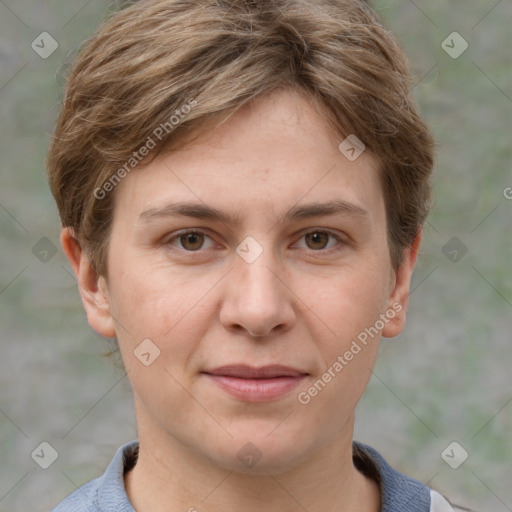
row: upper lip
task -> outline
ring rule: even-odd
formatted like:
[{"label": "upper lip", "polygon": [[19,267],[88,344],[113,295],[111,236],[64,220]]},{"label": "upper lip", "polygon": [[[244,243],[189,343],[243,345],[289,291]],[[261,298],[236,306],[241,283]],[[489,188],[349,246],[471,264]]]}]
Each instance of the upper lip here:
[{"label": "upper lip", "polygon": [[246,365],[228,365],[202,372],[213,375],[236,377],[249,379],[281,377],[285,376],[290,377],[299,377],[307,374],[308,373],[294,368],[281,365],[269,365],[261,367],[253,367]]}]

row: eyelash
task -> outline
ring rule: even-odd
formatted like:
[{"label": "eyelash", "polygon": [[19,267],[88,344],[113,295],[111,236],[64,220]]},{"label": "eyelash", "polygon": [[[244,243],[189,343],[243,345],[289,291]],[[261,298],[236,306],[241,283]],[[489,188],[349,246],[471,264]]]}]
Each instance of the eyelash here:
[{"label": "eyelash", "polygon": [[[171,246],[173,241],[178,240],[184,235],[191,234],[202,234],[211,239],[211,238],[206,232],[199,229],[191,228],[179,232],[170,238],[164,240],[163,246]],[[335,239],[342,246],[346,245],[348,243],[338,235],[328,230],[322,229],[312,229],[303,233],[300,238],[301,239],[309,234],[318,233],[324,233]],[[336,247],[337,246],[331,248],[314,250],[315,249],[310,249],[311,252],[316,253],[329,253],[338,251],[342,249],[342,247]],[[205,252],[201,249],[193,251],[182,248],[176,248],[180,251],[190,254],[191,255]]]}]

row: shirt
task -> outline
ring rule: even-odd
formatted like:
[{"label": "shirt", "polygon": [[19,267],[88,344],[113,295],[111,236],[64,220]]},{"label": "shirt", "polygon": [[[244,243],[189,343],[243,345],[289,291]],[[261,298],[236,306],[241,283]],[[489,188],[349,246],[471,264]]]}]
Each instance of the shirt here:
[{"label": "shirt", "polygon": [[[438,493],[430,489],[424,484],[393,469],[376,450],[362,443],[353,442],[353,460],[357,469],[378,483],[381,493],[381,512],[456,512],[454,508]],[[134,440],[120,447],[102,476],[83,485],[61,502],[52,512],[136,512],[127,496],[124,485],[124,473],[133,468],[136,463],[138,455],[138,441]]]}]

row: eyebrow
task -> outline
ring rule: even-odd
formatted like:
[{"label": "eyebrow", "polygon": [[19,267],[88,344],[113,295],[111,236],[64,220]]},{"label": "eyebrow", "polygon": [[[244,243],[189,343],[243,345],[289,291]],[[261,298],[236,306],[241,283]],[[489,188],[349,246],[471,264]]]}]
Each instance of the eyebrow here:
[{"label": "eyebrow", "polygon": [[[145,221],[149,221],[160,218],[185,216],[200,219],[216,220],[236,225],[240,223],[240,214],[234,216],[217,209],[201,203],[189,202],[178,202],[158,207],[150,208],[142,212],[139,218]],[[342,214],[355,217],[359,217],[364,220],[368,220],[368,212],[364,209],[356,204],[340,200],[334,200],[322,203],[313,203],[306,205],[298,205],[291,208],[285,215],[283,221],[288,222],[315,217]]]}]

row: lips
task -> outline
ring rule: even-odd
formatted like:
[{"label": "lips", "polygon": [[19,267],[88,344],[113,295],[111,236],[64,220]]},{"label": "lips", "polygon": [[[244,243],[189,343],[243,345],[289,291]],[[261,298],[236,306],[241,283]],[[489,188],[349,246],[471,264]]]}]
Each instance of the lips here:
[{"label": "lips", "polygon": [[232,377],[247,379],[269,379],[279,377],[300,377],[308,373],[300,370],[285,366],[279,365],[270,365],[258,368],[245,365],[230,365],[203,372],[212,375]]},{"label": "lips", "polygon": [[202,372],[207,378],[218,386],[221,390],[238,399],[247,402],[262,402],[275,400],[284,396],[297,386],[309,374],[298,369],[280,365],[271,365],[257,368],[244,365],[230,365]]}]

